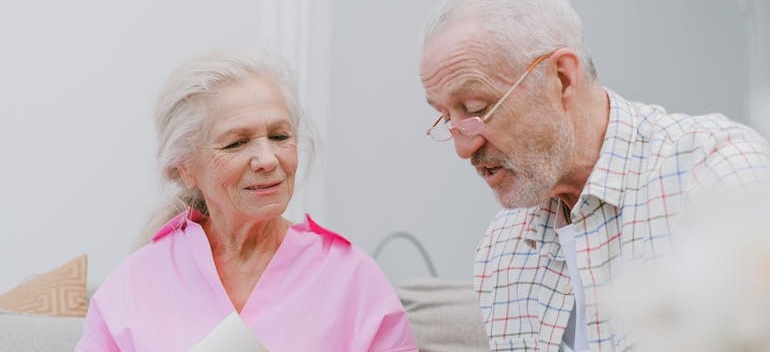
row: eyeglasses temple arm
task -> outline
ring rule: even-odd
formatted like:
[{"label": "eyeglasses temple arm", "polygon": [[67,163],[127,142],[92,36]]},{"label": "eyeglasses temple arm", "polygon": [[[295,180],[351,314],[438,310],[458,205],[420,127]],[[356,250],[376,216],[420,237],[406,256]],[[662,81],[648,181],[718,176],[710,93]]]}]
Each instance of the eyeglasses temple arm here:
[{"label": "eyeglasses temple arm", "polygon": [[426,134],[429,135],[430,135],[431,130],[437,126],[442,119],[443,116],[439,116],[435,122],[426,130]]},{"label": "eyeglasses temple arm", "polygon": [[507,90],[503,96],[485,115],[481,120],[485,122],[494,112],[507,98],[512,92],[524,79],[535,67],[551,55],[551,53],[541,56],[531,63],[523,75]]}]

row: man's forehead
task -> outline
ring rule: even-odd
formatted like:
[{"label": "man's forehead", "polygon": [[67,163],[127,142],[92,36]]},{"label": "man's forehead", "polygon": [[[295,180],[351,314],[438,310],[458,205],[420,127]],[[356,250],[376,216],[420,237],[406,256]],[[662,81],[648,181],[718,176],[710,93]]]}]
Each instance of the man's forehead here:
[{"label": "man's forehead", "polygon": [[467,44],[468,43],[480,42],[483,38],[483,29],[477,21],[472,21],[466,18],[454,19],[440,27],[425,44],[423,52],[424,56],[434,52],[438,52],[442,51],[447,52]]},{"label": "man's forehead", "polygon": [[441,31],[436,33],[426,44],[423,49],[419,70],[422,80],[430,79],[437,71],[441,70],[442,66],[453,64],[460,60],[477,56],[474,60],[483,60],[486,51],[481,28],[478,24],[466,21],[455,20],[444,27]]}]

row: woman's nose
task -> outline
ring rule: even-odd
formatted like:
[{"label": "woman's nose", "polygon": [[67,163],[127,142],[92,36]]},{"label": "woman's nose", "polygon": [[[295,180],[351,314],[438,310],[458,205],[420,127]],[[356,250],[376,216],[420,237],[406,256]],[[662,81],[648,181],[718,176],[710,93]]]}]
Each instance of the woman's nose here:
[{"label": "woman's nose", "polygon": [[263,170],[264,171],[271,171],[276,168],[278,164],[278,160],[273,150],[269,143],[255,143],[255,146],[252,150],[252,156],[250,162],[251,168],[255,171]]}]

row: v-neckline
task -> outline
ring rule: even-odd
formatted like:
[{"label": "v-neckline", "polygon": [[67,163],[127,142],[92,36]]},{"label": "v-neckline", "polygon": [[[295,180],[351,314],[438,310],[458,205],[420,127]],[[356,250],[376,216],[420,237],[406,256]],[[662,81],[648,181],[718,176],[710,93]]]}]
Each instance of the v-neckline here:
[{"label": "v-neckline", "polygon": [[[189,236],[192,241],[201,243],[192,243],[191,247],[196,262],[204,277],[211,288],[221,299],[221,303],[228,313],[235,312],[245,321],[254,314],[243,314],[252,310],[257,297],[262,290],[261,288],[267,282],[271,281],[272,273],[275,267],[285,260],[283,259],[287,247],[292,247],[287,243],[292,241],[293,234],[292,225],[290,225],[283,239],[257,281],[252,288],[241,310],[238,311],[230,298],[218,273],[210,247],[210,243],[207,238],[205,232],[200,224],[188,220],[190,225],[194,226],[198,236]],[[185,232],[189,231],[188,227]]]}]

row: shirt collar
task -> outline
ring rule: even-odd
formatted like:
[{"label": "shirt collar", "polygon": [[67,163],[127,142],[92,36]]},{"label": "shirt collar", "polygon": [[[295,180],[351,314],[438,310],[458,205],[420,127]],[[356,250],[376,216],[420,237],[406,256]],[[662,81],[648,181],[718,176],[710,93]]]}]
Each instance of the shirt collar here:
[{"label": "shirt collar", "polygon": [[545,245],[545,250],[541,253],[555,253],[558,251],[553,246],[557,245],[558,241],[554,229],[554,225],[556,217],[556,213],[559,209],[559,202],[557,198],[552,198],[547,202],[536,207],[528,209],[526,223],[530,224],[524,233],[525,242],[531,249],[540,251]]},{"label": "shirt collar", "polygon": [[[179,230],[185,230],[189,221],[197,222],[204,217],[199,211],[189,208],[171,219],[162,226],[153,236],[151,241],[155,242],[169,234]],[[311,218],[309,214],[305,214],[305,223],[296,224],[291,227],[297,230],[314,233],[316,234],[333,238],[339,239],[345,243],[350,245],[350,241],[341,235],[338,234],[319,225]]]},{"label": "shirt collar", "polygon": [[610,102],[609,117],[607,127],[598,160],[585,185],[581,198],[588,196],[594,196],[615,206],[619,206],[622,200],[625,180],[628,175],[628,168],[633,157],[631,147],[636,142],[638,125],[636,110],[632,104],[610,90],[606,90]]},{"label": "shirt collar", "polygon": [[311,218],[309,214],[305,214],[305,222],[300,224],[296,224],[291,227],[294,229],[300,231],[307,232],[311,232],[319,235],[333,238],[338,239],[342,241],[347,244],[351,242],[341,235],[334,232],[323,227],[318,224]]},{"label": "shirt collar", "polygon": [[164,224],[153,236],[151,239],[151,242],[155,242],[161,238],[165,237],[165,236],[178,230],[183,230],[186,228],[188,221],[196,222],[203,218],[203,214],[196,210],[189,207],[188,209],[177,215]]}]

